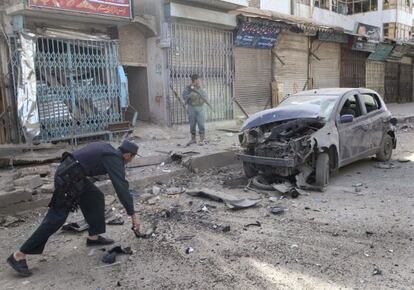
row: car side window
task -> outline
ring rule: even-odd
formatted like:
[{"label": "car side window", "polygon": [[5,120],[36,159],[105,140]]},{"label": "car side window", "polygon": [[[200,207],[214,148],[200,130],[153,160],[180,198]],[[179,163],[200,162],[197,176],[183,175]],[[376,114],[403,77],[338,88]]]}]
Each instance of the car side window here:
[{"label": "car side window", "polygon": [[356,118],[362,115],[362,111],[360,106],[356,95],[352,95],[348,96],[345,102],[342,107],[340,112],[340,116],[347,115],[353,115],[355,119]]},{"label": "car side window", "polygon": [[379,100],[377,96],[372,94],[361,94],[362,100],[366,108],[367,113],[380,109],[381,106]]}]

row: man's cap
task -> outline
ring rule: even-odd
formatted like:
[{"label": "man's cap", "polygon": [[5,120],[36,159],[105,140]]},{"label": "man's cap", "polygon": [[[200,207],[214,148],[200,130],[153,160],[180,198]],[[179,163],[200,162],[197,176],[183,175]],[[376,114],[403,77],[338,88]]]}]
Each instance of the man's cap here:
[{"label": "man's cap", "polygon": [[123,152],[131,153],[135,155],[137,154],[139,147],[138,145],[130,141],[126,140],[125,139],[119,147]]}]

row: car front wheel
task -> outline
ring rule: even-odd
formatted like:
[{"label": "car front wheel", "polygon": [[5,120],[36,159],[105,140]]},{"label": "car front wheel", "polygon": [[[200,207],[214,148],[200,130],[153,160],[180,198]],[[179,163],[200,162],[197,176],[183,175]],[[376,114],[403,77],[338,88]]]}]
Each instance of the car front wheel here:
[{"label": "car front wheel", "polygon": [[315,185],[323,187],[327,186],[329,182],[330,173],[330,169],[329,154],[327,153],[320,153],[317,157],[316,163],[315,174]]},{"label": "car front wheel", "polygon": [[377,160],[383,162],[389,161],[390,160],[392,156],[393,144],[393,140],[391,136],[387,134],[386,134],[383,139],[382,144],[381,142],[381,147],[379,151],[376,155]]},{"label": "car front wheel", "polygon": [[252,164],[248,162],[243,162],[243,167],[245,175],[247,178],[251,178],[256,176],[258,175],[258,171],[253,164]]}]

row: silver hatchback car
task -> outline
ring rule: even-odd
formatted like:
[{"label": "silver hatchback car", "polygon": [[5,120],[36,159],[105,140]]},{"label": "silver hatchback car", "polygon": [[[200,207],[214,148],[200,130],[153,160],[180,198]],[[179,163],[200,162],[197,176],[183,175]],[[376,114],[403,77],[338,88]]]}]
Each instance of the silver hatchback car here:
[{"label": "silver hatchback car", "polygon": [[396,119],[392,117],[380,95],[373,90],[362,88],[330,88],[304,91],[286,98],[275,108],[259,112],[248,118],[243,125],[239,138],[244,153],[239,155],[243,163],[245,173],[247,177],[252,177],[258,174],[272,176],[292,177],[300,174],[307,183],[325,187],[329,182],[330,173],[348,164],[360,159],[375,155],[379,161],[387,161],[391,158],[392,150],[396,148],[396,136],[395,131]]}]

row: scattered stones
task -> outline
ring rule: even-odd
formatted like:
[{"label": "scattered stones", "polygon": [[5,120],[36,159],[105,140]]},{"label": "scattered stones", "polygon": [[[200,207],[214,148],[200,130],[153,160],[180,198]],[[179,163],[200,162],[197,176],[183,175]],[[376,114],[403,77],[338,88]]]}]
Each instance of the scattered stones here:
[{"label": "scattered stones", "polygon": [[229,232],[231,229],[230,225],[227,225],[223,227],[222,230],[224,232]]},{"label": "scattered stones", "polygon": [[160,197],[158,196],[156,196],[152,198],[147,201],[147,202],[149,205],[153,205],[160,201]]},{"label": "scattered stones", "polygon": [[14,180],[14,185],[17,187],[23,187],[36,189],[38,187],[42,186],[44,182],[41,178],[40,175],[31,175],[27,176]]},{"label": "scattered stones", "polygon": [[373,276],[378,275],[382,275],[382,272],[381,268],[380,270],[378,266],[374,265],[374,269],[372,275],[375,275]]},{"label": "scattered stones", "polygon": [[285,208],[278,206],[274,207],[273,206],[270,210],[271,213],[275,215],[278,215],[283,213],[287,210]]},{"label": "scattered stones", "polygon": [[188,247],[185,249],[185,253],[187,254],[191,254],[190,253],[194,252],[194,249],[192,247]]},{"label": "scattered stones", "polygon": [[160,195],[161,189],[161,188],[157,186],[153,186],[152,190],[152,194],[158,195],[159,193]]},{"label": "scattered stones", "polygon": [[0,225],[4,227],[8,227],[15,226],[19,223],[24,222],[26,221],[22,218],[13,216],[2,216],[4,217],[0,217]]},{"label": "scattered stones", "polygon": [[47,184],[43,184],[39,189],[40,193],[46,194],[50,194],[53,193],[54,187],[55,186],[51,183],[45,183]]},{"label": "scattered stones", "polygon": [[166,194],[169,195],[173,195],[180,194],[185,192],[185,188],[179,187],[171,187],[166,190]]}]

